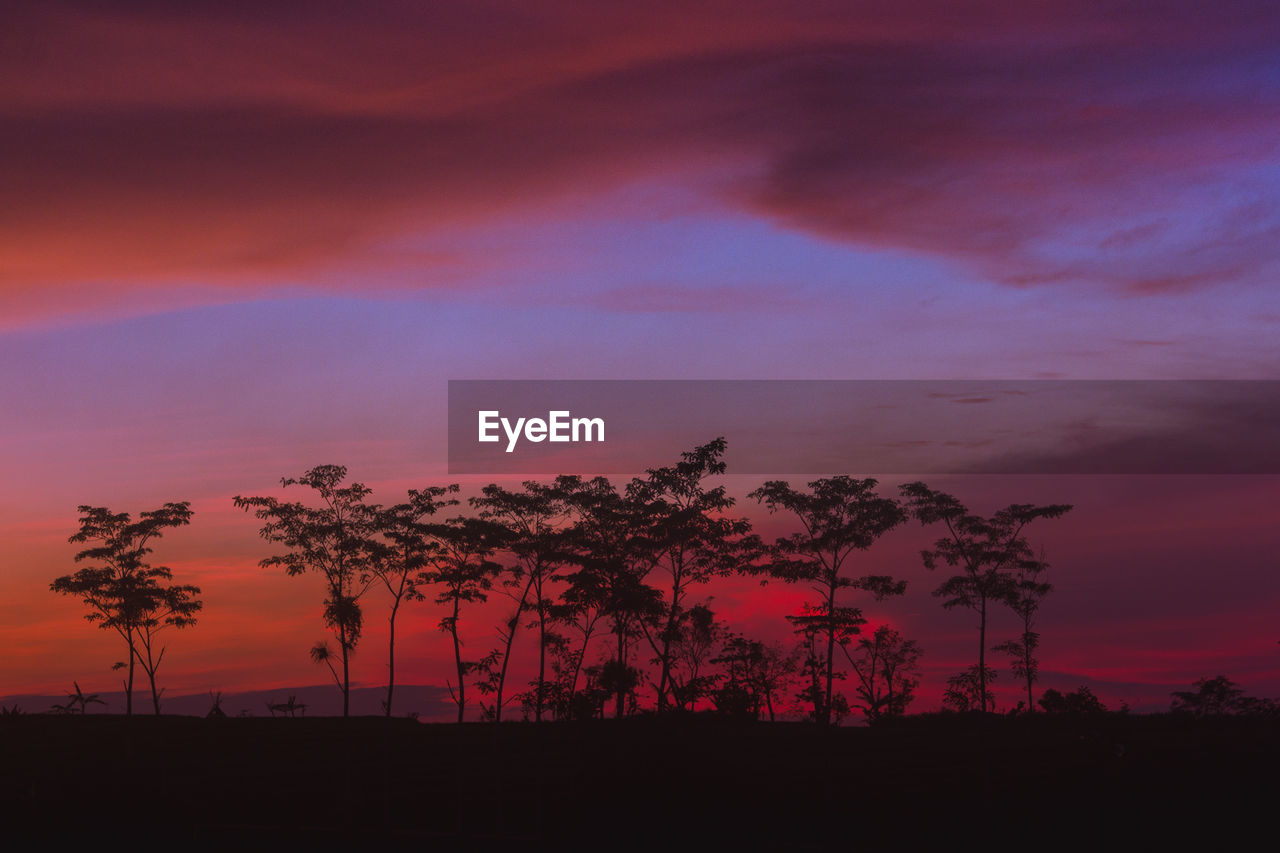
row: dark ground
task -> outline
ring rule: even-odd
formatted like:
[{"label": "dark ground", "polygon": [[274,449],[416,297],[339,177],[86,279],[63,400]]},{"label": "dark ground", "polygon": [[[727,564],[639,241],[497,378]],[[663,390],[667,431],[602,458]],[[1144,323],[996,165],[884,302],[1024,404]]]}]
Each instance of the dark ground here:
[{"label": "dark ground", "polygon": [[351,842],[349,849],[442,849],[678,849],[868,850],[961,848],[1039,850],[1044,849],[1185,846],[1202,836],[1216,849],[1236,847],[1248,828],[1262,828],[1265,848],[1275,841],[1275,814],[1280,811],[1280,722],[1261,719],[1191,719],[1164,715],[980,720],[953,715],[910,718],[892,727],[819,730],[803,724],[747,724],[709,717],[572,724],[421,724],[406,719],[125,717],[24,715],[0,718],[0,816],[7,835],[52,843],[72,835],[99,841],[130,834],[153,850],[212,840],[229,849],[264,840],[280,850],[319,847],[334,839]]}]

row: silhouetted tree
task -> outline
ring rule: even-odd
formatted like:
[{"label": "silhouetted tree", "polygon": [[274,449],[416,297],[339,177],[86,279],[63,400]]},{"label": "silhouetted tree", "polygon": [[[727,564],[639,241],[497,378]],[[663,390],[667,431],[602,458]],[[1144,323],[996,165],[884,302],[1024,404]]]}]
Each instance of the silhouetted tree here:
[{"label": "silhouetted tree", "polygon": [[639,669],[628,664],[625,660],[613,657],[596,666],[596,680],[604,694],[616,696],[618,705],[616,712],[617,718],[635,713],[638,707],[638,688],[643,682],[643,676]]},{"label": "silhouetted tree", "polygon": [[1263,715],[1272,716],[1277,713],[1277,705],[1273,700],[1247,696],[1242,688],[1226,677],[1221,675],[1211,678],[1203,678],[1194,682],[1190,691],[1174,691],[1170,710],[1176,713],[1184,713],[1201,717],[1224,715]]},{"label": "silhouetted tree", "polygon": [[1012,670],[1015,676],[1025,684],[1027,692],[1027,708],[1029,712],[1034,710],[1033,684],[1038,680],[1039,662],[1035,655],[1041,635],[1034,630],[1035,618],[1042,600],[1052,589],[1051,585],[1040,579],[1047,568],[1042,549],[1040,559],[1019,561],[1011,597],[1007,603],[1020,619],[1022,630],[1018,638],[1001,643],[993,647],[993,651],[1002,651],[1010,657]]},{"label": "silhouetted tree", "polygon": [[636,531],[652,550],[654,563],[667,573],[667,590],[660,619],[655,631],[645,631],[658,663],[657,706],[659,713],[667,709],[673,666],[672,644],[687,633],[684,623],[691,615],[685,601],[692,587],[744,569],[751,556],[748,550],[750,525],[746,519],[728,518],[723,514],[735,504],[722,486],[708,487],[707,478],[724,473],[726,467],[721,458],[727,446],[723,436],[681,455],[681,461],[673,466],[649,469],[646,477],[633,480],[627,487],[627,498],[640,509]]},{"label": "silhouetted tree", "polygon": [[[578,573],[572,572],[566,575],[567,584],[559,600],[550,607],[549,615],[559,626],[572,632],[576,638],[556,631],[552,645],[553,693],[552,701],[557,719],[574,718],[577,714],[576,696],[578,684],[592,640],[596,636],[601,625],[607,621],[606,600],[590,583],[576,583]],[[576,560],[575,545],[569,544],[568,559],[572,562]]]},{"label": "silhouetted tree", "polygon": [[377,528],[377,513],[364,502],[371,490],[358,482],[342,487],[347,471],[344,466],[322,465],[307,471],[301,478],[282,478],[281,486],[302,485],[316,492],[320,506],[312,508],[300,502],[286,502],[270,496],[234,498],[234,505],[252,512],[263,524],[259,533],[266,541],[281,543],[289,549],[286,554],[268,557],[259,562],[263,568],[282,566],[290,576],[312,571],[320,573],[325,579],[327,594],[324,604],[324,621],[337,637],[342,665],[343,716],[349,716],[350,682],[350,657],[361,635],[363,618],[359,600],[368,585],[374,557],[378,547],[373,538]]},{"label": "silhouetted tree", "polygon": [[978,663],[971,671],[978,682],[979,698],[973,704],[981,710],[991,704],[987,688],[989,668],[985,662],[988,607],[993,603],[1017,606],[1020,575],[1033,578],[1041,567],[1023,533],[1025,526],[1038,518],[1058,518],[1073,508],[1069,505],[1010,505],[989,518],[972,514],[955,497],[929,488],[924,483],[917,482],[901,486],[912,515],[924,525],[943,523],[948,533],[936,541],[933,548],[922,551],[923,564],[932,571],[941,562],[960,569],[960,573],[947,578],[932,594],[943,599],[944,608],[965,607],[979,616],[979,644]]},{"label": "silhouetted tree", "polygon": [[447,685],[458,712],[457,722],[463,722],[466,708],[466,683],[478,663],[463,660],[459,627],[462,605],[466,603],[480,603],[487,600],[488,593],[502,567],[490,559],[500,532],[495,526],[478,518],[459,516],[450,519],[434,531],[437,547],[427,558],[427,566],[421,574],[421,583],[441,588],[434,601],[449,608],[448,613],[440,620],[439,628],[451,636],[457,683]]},{"label": "silhouetted tree", "polygon": [[[661,593],[645,582],[655,560],[653,548],[646,538],[633,534],[641,523],[642,507],[618,492],[607,478],[597,477],[590,480],[564,484],[575,515],[566,543],[566,560],[577,569],[566,575],[562,601],[583,613],[595,612],[609,619],[615,646],[611,663],[596,670],[590,684],[615,698],[615,715],[621,717],[626,712],[628,693],[640,681],[630,662],[630,649],[642,626],[654,622],[664,611]],[[586,652],[586,636],[582,654]]]},{"label": "silhouetted tree", "polygon": [[685,616],[677,625],[677,633],[670,645],[671,666],[669,675],[671,695],[676,709],[694,710],[699,701],[712,695],[721,677],[718,673],[708,671],[707,667],[726,632],[725,624],[717,618],[708,604],[696,604],[689,608]]},{"label": "silhouetted tree", "polygon": [[[580,664],[574,649],[571,649],[569,639],[557,631],[549,629],[545,635],[547,662],[550,675],[545,680],[533,679],[528,682],[529,689],[520,693],[515,697],[521,704],[525,721],[535,720],[539,703],[552,719],[565,719],[569,718],[572,699],[571,676]],[[548,618],[554,620],[559,605],[553,603],[548,610]]]},{"label": "silhouetted tree", "polygon": [[167,625],[181,627],[191,624],[202,603],[193,597],[201,592],[197,587],[166,585],[173,577],[168,567],[150,565],[145,559],[152,551],[148,543],[161,536],[165,529],[189,524],[192,513],[188,502],[167,503],[160,509],[140,513],[137,522],[127,513],[113,513],[103,507],[80,506],[80,530],[68,538],[70,543],[94,543],[74,556],[77,563],[90,560],[94,564],[52,581],[51,589],[58,593],[79,596],[90,609],[86,619],[116,633],[125,641],[128,651],[127,674],[125,681],[126,714],[131,714],[135,664],[142,663],[150,679],[155,713],[159,714],[159,697],[155,677],[164,649],[153,650],[154,634]]},{"label": "silhouetted tree", "polygon": [[[582,696],[578,690],[579,681],[586,669],[587,656],[593,640],[609,620],[617,576],[611,576],[606,566],[625,564],[598,560],[601,551],[596,550],[606,539],[593,540],[586,532],[589,523],[585,507],[609,494],[619,512],[612,520],[622,523],[624,501],[604,477],[587,484],[581,477],[564,475],[555,480],[569,511],[570,521],[560,538],[560,557],[566,569],[557,577],[565,584],[559,599],[549,604],[546,617],[559,628],[545,634],[553,677],[546,682],[535,680],[530,684],[534,689],[524,697],[528,716],[532,716],[537,702],[537,686],[543,684],[546,701],[557,719],[584,719],[599,714],[603,693],[598,684],[599,667],[588,680]],[[613,529],[618,544],[630,534],[623,526]],[[602,517],[603,505],[597,504],[597,517]],[[587,497],[594,489],[602,490],[593,497]],[[629,542],[633,545],[640,539],[632,538]]]},{"label": "silhouetted tree", "polygon": [[1047,713],[1056,714],[1071,714],[1078,715],[1082,714],[1105,713],[1108,709],[1092,692],[1088,687],[1082,685],[1074,691],[1070,691],[1064,694],[1052,688],[1046,689],[1039,700],[1040,707]]},{"label": "silhouetted tree", "polygon": [[900,632],[887,625],[881,625],[869,637],[863,636],[856,642],[857,655],[850,653],[847,645],[843,647],[858,680],[854,693],[862,703],[858,707],[870,723],[887,717],[901,716],[914,698],[914,690],[919,684],[917,664],[923,652],[915,641],[903,638]]},{"label": "silhouetted tree", "polygon": [[482,519],[501,526],[506,532],[501,546],[513,557],[503,584],[513,590],[512,598],[517,602],[515,612],[500,630],[501,653],[494,677],[488,683],[494,695],[493,715],[494,721],[501,721],[505,683],[515,636],[525,609],[532,609],[535,619],[530,625],[538,630],[538,674],[535,688],[534,719],[540,722],[545,703],[548,628],[551,585],[557,579],[556,571],[564,562],[564,535],[570,509],[564,489],[560,483],[549,485],[526,480],[521,491],[511,491],[494,484],[484,487],[481,497],[471,498],[471,504],[479,510]]},{"label": "silhouetted tree", "polygon": [[801,671],[808,681],[799,694],[800,701],[812,706],[810,719],[828,726],[840,723],[850,710],[846,696],[833,690],[833,681],[844,681],[847,675],[830,664],[835,649],[847,647],[866,621],[857,607],[837,606],[829,612],[824,605],[804,604],[801,613],[784,616],[800,637],[803,651]]},{"label": "silhouetted tree", "polygon": [[757,719],[763,709],[767,711],[771,723],[775,720],[775,698],[783,693],[794,676],[798,665],[797,655],[784,652],[777,644],[770,645],[732,633],[726,633],[719,655],[710,662],[722,665],[726,673],[723,683],[717,688],[714,699],[717,709],[738,716],[747,715]]},{"label": "silhouetted tree", "polygon": [[160,714],[160,699],[164,688],[157,688],[157,672],[166,651],[164,646],[157,647],[156,634],[167,626],[181,628],[195,624],[197,615],[204,603],[195,597],[200,594],[200,588],[191,585],[159,584],[161,580],[167,581],[171,579],[171,573],[167,568],[157,567],[155,571],[156,586],[146,596],[146,616],[140,621],[137,647],[139,662],[148,678],[155,713]]},{"label": "silhouetted tree", "polygon": [[385,716],[391,717],[395,683],[395,655],[396,619],[402,603],[409,601],[421,601],[424,597],[419,588],[423,573],[439,547],[438,536],[439,526],[425,521],[443,507],[458,505],[458,500],[444,497],[459,491],[459,485],[453,485],[408,491],[408,501],[376,512],[375,527],[385,540],[385,547],[377,549],[370,564],[370,574],[382,583],[392,597],[389,617],[387,694],[383,702]]},{"label": "silhouetted tree", "polygon": [[976,666],[971,666],[963,672],[948,678],[943,701],[944,707],[960,712],[980,710],[992,713],[995,709],[995,698],[987,688],[988,684],[996,679],[996,672],[989,667],[981,674]]},{"label": "silhouetted tree", "polygon": [[878,599],[905,593],[906,583],[884,575],[847,576],[844,569],[854,551],[866,550],[885,533],[904,522],[907,516],[896,500],[879,496],[875,491],[877,481],[841,476],[810,481],[808,493],[793,490],[786,481],[770,481],[750,494],[772,512],[787,510],[798,518],[804,530],[776,540],[768,566],[769,573],[788,582],[807,582],[821,597],[819,604],[807,604],[803,613],[788,618],[806,640],[807,655],[806,667],[812,682],[806,694],[813,703],[815,720],[825,725],[831,725],[837,708],[833,682],[840,676],[835,667],[836,647],[849,643],[863,621],[860,609],[838,605],[837,598],[843,589],[861,589]]}]

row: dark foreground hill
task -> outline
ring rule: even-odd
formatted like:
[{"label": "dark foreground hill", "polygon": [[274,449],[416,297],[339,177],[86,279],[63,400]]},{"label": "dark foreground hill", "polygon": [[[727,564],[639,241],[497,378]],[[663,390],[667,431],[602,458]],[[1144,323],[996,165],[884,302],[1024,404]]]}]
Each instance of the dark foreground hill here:
[{"label": "dark foreground hill", "polygon": [[583,724],[423,724],[404,719],[123,717],[0,717],[0,815],[7,838],[145,838],[150,849],[180,849],[191,842],[269,842],[282,851],[346,840],[357,850],[380,844],[442,850],[533,849],[659,849],[890,850],[945,845],[1020,850],[1138,846],[1209,834],[1219,849],[1251,827],[1269,827],[1276,799],[1280,733],[1274,720],[1111,715],[1084,719],[978,719],[940,716],[910,719],[890,728],[820,730],[802,724],[744,724],[709,717],[605,721]]}]

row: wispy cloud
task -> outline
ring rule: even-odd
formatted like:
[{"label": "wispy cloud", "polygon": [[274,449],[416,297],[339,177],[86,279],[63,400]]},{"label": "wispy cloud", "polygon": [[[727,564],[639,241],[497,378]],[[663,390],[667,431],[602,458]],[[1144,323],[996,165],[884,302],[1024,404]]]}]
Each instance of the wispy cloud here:
[{"label": "wispy cloud", "polygon": [[707,4],[626,10],[494,3],[459,7],[374,3],[357,21],[328,4],[282,11],[184,3],[182,16],[152,4],[51,3],[18,11],[0,62],[0,152],[8,165],[0,193],[0,279],[8,303],[41,302],[43,312],[60,310],[48,291],[91,282],[112,293],[194,278],[240,289],[298,277],[341,263],[380,263],[372,248],[395,236],[480,221],[522,205],[550,209],[560,201],[654,175],[687,175],[712,166],[719,178],[704,190],[755,215],[851,243],[933,252],[959,259],[992,279],[1016,285],[1055,282],[1144,295],[1257,280],[1277,264],[1274,176],[1255,174],[1276,155],[1274,61],[1280,11],[1266,3],[1093,4],[1069,13],[1038,5],[990,1],[959,14],[948,4],[872,5],[853,14],[839,4]]}]

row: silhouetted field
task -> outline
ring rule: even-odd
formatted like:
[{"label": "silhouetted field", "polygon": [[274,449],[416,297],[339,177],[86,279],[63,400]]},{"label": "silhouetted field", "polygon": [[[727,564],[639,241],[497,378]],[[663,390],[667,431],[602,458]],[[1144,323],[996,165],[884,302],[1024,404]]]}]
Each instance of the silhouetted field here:
[{"label": "silhouetted field", "polygon": [[0,719],[0,813],[10,836],[148,836],[150,847],[168,847],[192,840],[303,842],[331,837],[417,843],[422,849],[632,849],[680,842],[771,849],[858,849],[966,839],[994,849],[1101,845],[1212,830],[1221,844],[1249,826],[1265,826],[1274,808],[1280,725],[1261,719],[1193,719],[1164,715],[980,720],[957,715],[912,717],[887,727],[825,730],[808,725],[736,723],[719,718],[638,719],[569,724],[427,724],[386,718],[229,718],[25,715]]}]

